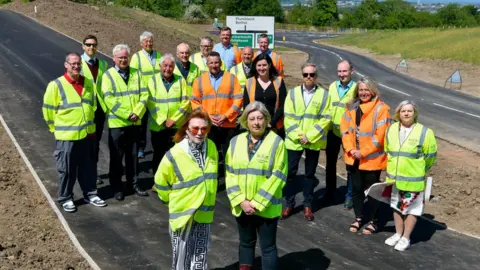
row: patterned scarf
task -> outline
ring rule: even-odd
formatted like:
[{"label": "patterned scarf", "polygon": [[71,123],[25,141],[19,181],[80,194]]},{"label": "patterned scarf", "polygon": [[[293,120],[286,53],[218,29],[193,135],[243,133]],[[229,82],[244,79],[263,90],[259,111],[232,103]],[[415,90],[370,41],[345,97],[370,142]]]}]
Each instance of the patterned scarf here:
[{"label": "patterned scarf", "polygon": [[205,159],[203,154],[203,150],[204,142],[203,142],[199,144],[193,142],[189,140],[188,141],[189,151],[190,151],[192,155],[195,159],[198,165],[203,169],[204,169],[205,163]]}]

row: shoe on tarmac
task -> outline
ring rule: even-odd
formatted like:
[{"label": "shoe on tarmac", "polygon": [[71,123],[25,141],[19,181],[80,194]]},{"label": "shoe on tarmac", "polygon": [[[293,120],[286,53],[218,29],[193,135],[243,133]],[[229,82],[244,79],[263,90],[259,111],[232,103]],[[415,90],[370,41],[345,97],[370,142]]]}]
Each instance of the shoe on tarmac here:
[{"label": "shoe on tarmac", "polygon": [[85,198],[84,199],[85,202],[93,205],[99,207],[103,207],[107,206],[106,202],[99,197],[97,196],[91,196],[93,197]]},{"label": "shoe on tarmac", "polygon": [[406,239],[405,237],[401,237],[401,238],[395,246],[395,250],[402,251],[404,251],[410,247],[410,240]]},{"label": "shoe on tarmac", "polygon": [[402,237],[402,235],[397,233],[394,234],[394,235],[386,239],[385,242],[386,245],[394,247],[399,241]]},{"label": "shoe on tarmac", "polygon": [[69,212],[71,213],[76,211],[77,209],[73,201],[74,200],[69,200],[62,204],[62,206],[64,211]]}]

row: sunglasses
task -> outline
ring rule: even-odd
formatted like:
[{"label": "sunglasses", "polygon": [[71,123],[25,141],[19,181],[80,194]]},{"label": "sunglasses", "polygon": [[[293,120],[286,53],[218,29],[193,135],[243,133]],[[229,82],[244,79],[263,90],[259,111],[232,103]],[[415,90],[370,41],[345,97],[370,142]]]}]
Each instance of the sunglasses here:
[{"label": "sunglasses", "polygon": [[195,135],[198,134],[198,133],[200,130],[202,135],[203,135],[207,134],[208,130],[208,128],[206,127],[201,127],[203,128],[197,127],[192,127],[191,129],[190,127],[190,132]]},{"label": "sunglasses", "polygon": [[84,45],[87,47],[92,47],[92,46],[96,48],[97,46],[97,44],[93,43],[85,43]]},{"label": "sunglasses", "polygon": [[314,73],[304,73],[301,75],[305,78],[309,77],[308,76],[312,78],[313,78],[317,75]]}]

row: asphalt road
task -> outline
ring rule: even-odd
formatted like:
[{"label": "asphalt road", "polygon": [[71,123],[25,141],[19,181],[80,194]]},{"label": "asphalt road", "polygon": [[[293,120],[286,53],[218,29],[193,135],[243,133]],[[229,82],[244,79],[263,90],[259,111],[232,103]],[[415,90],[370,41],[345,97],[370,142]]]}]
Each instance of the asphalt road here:
[{"label": "asphalt road", "polygon": [[[337,78],[336,72],[337,64],[341,59],[348,59],[352,62],[356,71],[352,77],[357,80],[364,76],[372,78],[377,82],[383,99],[390,105],[392,114],[398,103],[409,98],[418,104],[420,113],[419,121],[432,128],[437,136],[474,151],[480,154],[480,105],[480,99],[421,81],[395,71],[369,58],[343,50],[317,44],[312,40],[328,38],[332,36],[324,34],[292,31],[293,32],[276,32],[276,43],[301,50],[307,52],[310,56],[309,61],[318,64],[321,82],[327,86]],[[286,36],[286,42],[281,41],[282,36]]]},{"label": "asphalt road", "polygon": [[[369,237],[348,233],[348,226],[353,219],[352,212],[343,210],[341,203],[344,192],[343,181],[340,182],[337,205],[327,206],[315,205],[315,222],[306,222],[300,213],[278,224],[278,242],[280,269],[292,270],[309,269],[468,269],[477,268],[480,240],[447,230],[442,226],[421,220],[413,236],[414,245],[408,252],[398,253],[382,243],[393,232],[391,216],[386,206],[383,216],[387,225],[379,234]],[[29,19],[5,10],[0,10],[0,112],[51,195],[55,200],[58,179],[52,154],[54,143],[53,136],[49,133],[41,115],[42,98],[47,83],[63,73],[63,57],[67,51],[81,51],[80,44]],[[98,208],[88,205],[80,206],[77,213],[64,215],[82,245],[102,269],[170,269],[171,250],[167,224],[168,211],[155,196],[144,198],[129,195],[124,202],[118,202],[112,199],[107,178],[106,183],[98,188],[101,196],[107,199],[108,207]],[[231,216],[225,191],[219,190],[209,252],[209,265],[211,269],[236,269],[238,243],[235,219]],[[146,188],[151,187],[153,177],[146,169],[150,163],[148,159],[142,163],[141,181]],[[106,140],[104,135],[99,172],[106,172],[108,158]],[[319,180],[315,194],[320,197],[324,183],[324,172],[319,169],[317,176]],[[77,186],[75,190],[79,202],[81,193]],[[302,201],[299,194],[296,201]]]}]

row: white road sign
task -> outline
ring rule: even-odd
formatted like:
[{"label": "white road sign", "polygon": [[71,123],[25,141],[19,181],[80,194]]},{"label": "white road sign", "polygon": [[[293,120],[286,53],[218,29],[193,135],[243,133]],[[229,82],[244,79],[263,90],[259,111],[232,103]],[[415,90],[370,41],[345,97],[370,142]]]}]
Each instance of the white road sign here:
[{"label": "white road sign", "polygon": [[250,46],[254,48],[258,48],[257,40],[259,35],[263,34],[267,34],[269,38],[270,42],[269,48],[274,49],[274,38],[275,18],[272,16],[227,16],[226,25],[232,29],[232,43],[237,46],[241,48],[248,46]]}]

